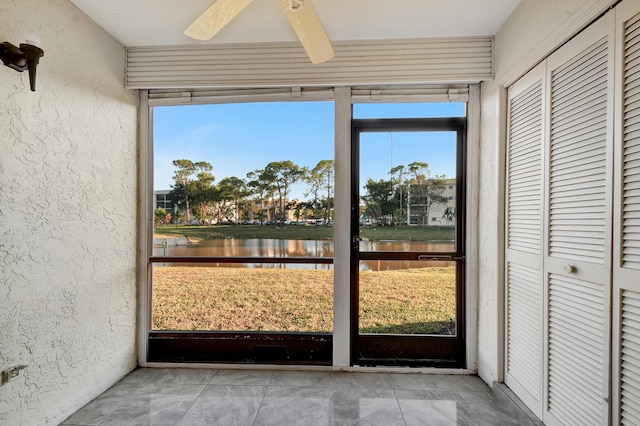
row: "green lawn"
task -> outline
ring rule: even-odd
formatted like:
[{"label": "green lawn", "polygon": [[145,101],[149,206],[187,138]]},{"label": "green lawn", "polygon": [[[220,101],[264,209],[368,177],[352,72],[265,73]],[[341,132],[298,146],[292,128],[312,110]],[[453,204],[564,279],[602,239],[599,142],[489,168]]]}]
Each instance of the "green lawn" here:
[{"label": "green lawn", "polygon": [[[331,332],[333,323],[333,271],[323,270],[273,269],[217,267],[165,267],[155,266],[153,272],[152,328],[156,330],[237,330],[307,332]],[[453,267],[435,267],[400,271],[362,272],[360,277],[360,330],[365,333],[440,334],[453,334],[455,324],[455,272]]]},{"label": "green lawn", "polygon": [[[333,323],[333,271],[324,270],[276,269],[217,267],[167,267],[156,265],[153,270],[153,328],[157,330],[244,330],[267,331],[331,332]],[[365,333],[453,334],[455,325],[455,272],[453,267],[434,267],[409,270],[360,272],[360,330]],[[227,238],[241,239],[256,238],[306,240],[318,240],[333,239],[333,228],[321,226],[293,226],[226,225],[222,226],[166,226],[156,229],[156,237],[187,236],[192,240],[201,240]],[[404,227],[361,227],[361,237],[373,240],[436,241],[451,241],[454,237],[454,227]]]},{"label": "green lawn", "polygon": [[[287,226],[283,227],[252,225],[226,225],[204,226],[174,226],[170,225],[156,228],[155,232],[157,236],[187,236],[193,240],[200,240],[226,238],[244,239],[253,238],[309,240],[324,240],[333,238],[333,227],[327,226]],[[433,227],[405,226],[395,227],[360,227],[360,237],[372,240],[430,241],[453,241],[455,232],[454,227]]]}]

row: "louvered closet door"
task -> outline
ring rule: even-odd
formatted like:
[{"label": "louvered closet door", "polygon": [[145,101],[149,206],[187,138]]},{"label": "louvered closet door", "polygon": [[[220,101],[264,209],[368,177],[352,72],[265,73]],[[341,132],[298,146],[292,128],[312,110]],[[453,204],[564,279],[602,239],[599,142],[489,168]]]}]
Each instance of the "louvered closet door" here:
[{"label": "louvered closet door", "polygon": [[506,225],[506,310],[505,314],[506,334],[506,369],[505,382],[538,417],[542,417],[543,377],[543,347],[542,238],[543,204],[542,189],[544,136],[543,131],[543,93],[544,65],[535,68],[508,89],[508,124],[506,202],[507,206]]},{"label": "louvered closet door", "polygon": [[616,75],[623,77],[616,85],[616,117],[620,117],[616,123],[614,205],[614,246],[613,267],[614,281],[613,292],[614,312],[613,379],[614,408],[613,413],[614,423],[624,425],[640,425],[640,5],[636,2],[628,1],[621,4],[616,11]]},{"label": "louvered closet door", "polygon": [[549,425],[557,424],[586,426],[607,424],[609,420],[609,380],[611,239],[613,116],[613,39],[614,15],[609,13],[581,33],[547,59],[547,101],[549,141],[545,155],[548,169],[545,181],[547,202],[545,214],[545,252],[544,268],[546,292],[546,369],[547,377],[544,422]]}]

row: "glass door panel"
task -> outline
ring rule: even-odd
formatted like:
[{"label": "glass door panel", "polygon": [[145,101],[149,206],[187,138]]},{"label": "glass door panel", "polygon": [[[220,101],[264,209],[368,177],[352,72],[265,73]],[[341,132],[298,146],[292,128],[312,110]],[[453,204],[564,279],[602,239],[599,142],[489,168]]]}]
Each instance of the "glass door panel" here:
[{"label": "glass door panel", "polygon": [[462,367],[465,361],[464,332],[464,139],[466,122],[464,118],[446,119],[412,119],[354,120],[353,143],[352,208],[352,363],[356,365],[424,365]]},{"label": "glass door panel", "polygon": [[457,136],[456,131],[444,132],[414,131],[410,132],[393,132],[360,133],[360,212],[359,225],[360,251],[396,251],[455,252],[455,244],[457,188],[456,181]]},{"label": "glass door panel", "polygon": [[456,335],[456,273],[455,262],[438,261],[376,260],[360,261],[359,287],[359,333],[363,334],[442,335]]}]

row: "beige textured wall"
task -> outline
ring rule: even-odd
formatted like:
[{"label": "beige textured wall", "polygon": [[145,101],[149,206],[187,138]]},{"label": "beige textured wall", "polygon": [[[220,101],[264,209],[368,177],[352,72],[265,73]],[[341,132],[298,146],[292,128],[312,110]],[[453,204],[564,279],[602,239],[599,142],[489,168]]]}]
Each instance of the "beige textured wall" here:
[{"label": "beige textured wall", "polygon": [[0,65],[0,370],[19,364],[28,364],[23,376],[0,387],[0,425],[26,425],[57,424],[135,367],[137,155],[136,151],[137,101],[134,93],[123,89],[124,48],[66,0],[0,0],[0,40],[16,44],[24,42],[26,32],[34,31],[40,34],[45,55],[40,61],[36,93],[29,91],[27,73],[19,73]]}]

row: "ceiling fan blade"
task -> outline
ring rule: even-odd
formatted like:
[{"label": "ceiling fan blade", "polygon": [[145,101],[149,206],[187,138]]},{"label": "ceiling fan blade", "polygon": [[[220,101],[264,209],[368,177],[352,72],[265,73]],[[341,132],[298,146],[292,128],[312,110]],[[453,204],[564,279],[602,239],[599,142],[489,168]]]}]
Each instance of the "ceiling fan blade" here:
[{"label": "ceiling fan blade", "polygon": [[304,0],[304,4],[294,11],[289,9],[289,0],[281,0],[282,7],[292,26],[313,64],[325,62],[334,57],[335,53],[322,25],[314,9],[311,4],[310,0]]},{"label": "ceiling fan blade", "polygon": [[215,35],[234,18],[246,8],[253,0],[217,0],[184,31],[187,36],[199,40],[209,40]]}]

